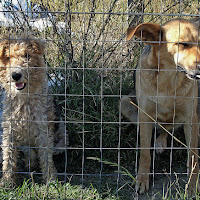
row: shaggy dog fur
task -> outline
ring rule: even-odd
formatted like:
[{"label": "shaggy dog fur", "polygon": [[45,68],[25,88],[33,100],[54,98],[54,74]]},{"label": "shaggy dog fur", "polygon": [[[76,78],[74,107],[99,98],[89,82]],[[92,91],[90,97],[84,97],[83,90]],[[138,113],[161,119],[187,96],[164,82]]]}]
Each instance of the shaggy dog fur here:
[{"label": "shaggy dog fur", "polygon": [[26,167],[30,168],[36,166],[36,158],[38,158],[43,180],[46,181],[49,173],[51,178],[56,179],[56,169],[53,161],[54,141],[55,139],[59,139],[61,129],[57,127],[57,131],[54,121],[57,121],[53,101],[53,97],[48,95],[47,78],[45,65],[43,57],[44,46],[43,42],[30,36],[17,39],[11,39],[5,38],[0,41],[0,64],[1,68],[0,74],[2,87],[5,89],[5,95],[3,103],[3,116],[4,120],[2,124],[3,130],[3,140],[2,144],[3,160],[3,174],[2,183],[14,181],[15,183],[16,172],[18,172],[17,165],[20,150],[22,150],[24,154]]}]

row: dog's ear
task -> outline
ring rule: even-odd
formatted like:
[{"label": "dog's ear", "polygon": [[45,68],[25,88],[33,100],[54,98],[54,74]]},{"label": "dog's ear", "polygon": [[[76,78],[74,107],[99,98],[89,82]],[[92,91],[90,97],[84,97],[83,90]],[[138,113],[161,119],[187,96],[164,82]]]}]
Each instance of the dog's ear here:
[{"label": "dog's ear", "polygon": [[127,30],[127,40],[129,41],[134,35],[141,39],[147,43],[152,41],[156,41],[156,42],[162,39],[162,35],[163,31],[162,27],[158,24],[150,23],[144,23],[134,27],[129,27]]},{"label": "dog's ear", "polygon": [[31,48],[33,48],[35,52],[36,53],[40,55],[42,55],[44,53],[45,45],[44,41],[36,39],[32,39],[34,40],[31,40]]},{"label": "dog's ear", "polygon": [[195,18],[190,19],[191,22],[195,24],[198,29],[200,30],[200,18],[199,17],[195,17]]},{"label": "dog's ear", "polygon": [[9,42],[8,40],[2,40],[0,43],[0,58],[1,60],[6,58],[6,49],[8,48]]},{"label": "dog's ear", "polygon": [[7,62],[8,64],[9,58],[7,55],[7,50],[9,47],[9,40],[7,39],[3,39],[5,40],[0,41],[0,71],[4,70],[6,68],[2,66],[6,66]]},{"label": "dog's ear", "polygon": [[1,84],[5,82],[6,72],[5,74],[6,68],[7,67],[5,67],[9,60],[9,59],[6,54],[6,51],[9,45],[9,41],[7,39],[5,40],[0,41],[0,82]]}]

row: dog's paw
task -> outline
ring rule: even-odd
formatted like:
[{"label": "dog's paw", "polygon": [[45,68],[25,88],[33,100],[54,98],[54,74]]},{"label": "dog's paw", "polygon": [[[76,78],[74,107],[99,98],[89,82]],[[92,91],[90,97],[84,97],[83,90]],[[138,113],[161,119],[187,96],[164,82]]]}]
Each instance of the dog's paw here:
[{"label": "dog's paw", "polygon": [[137,179],[136,190],[138,192],[141,194],[142,194],[148,190],[149,190],[149,175],[138,175]]},{"label": "dog's paw", "polygon": [[56,173],[57,175],[56,171],[53,173],[44,173],[42,176],[42,181],[43,183],[52,182],[56,182],[57,181],[57,177]]},{"label": "dog's paw", "polygon": [[14,182],[12,182],[12,179],[8,179],[4,177],[2,177],[0,181],[0,187],[6,187],[7,188],[12,187],[13,184],[14,186]]},{"label": "dog's paw", "polygon": [[0,181],[0,187],[5,187],[6,183],[5,179],[2,178]]},{"label": "dog's paw", "polygon": [[159,135],[159,136],[156,140],[155,146],[156,148],[156,153],[162,153],[167,146],[167,133],[163,133]]}]

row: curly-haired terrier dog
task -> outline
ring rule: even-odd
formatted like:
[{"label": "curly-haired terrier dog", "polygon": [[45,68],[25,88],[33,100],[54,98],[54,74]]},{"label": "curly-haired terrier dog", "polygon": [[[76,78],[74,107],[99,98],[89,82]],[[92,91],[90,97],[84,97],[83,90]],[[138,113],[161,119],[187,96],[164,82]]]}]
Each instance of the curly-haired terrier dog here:
[{"label": "curly-haired terrier dog", "polygon": [[40,168],[41,168],[43,180],[46,180],[49,176],[54,179],[56,178],[56,169],[53,161],[54,145],[54,141],[60,137],[60,129],[54,121],[58,120],[55,114],[55,108],[53,102],[53,97],[48,95],[48,85],[45,65],[43,56],[43,52],[45,47],[43,42],[31,36],[27,36],[16,39],[4,38],[0,41],[0,82],[5,91],[5,95],[3,103],[3,117],[4,119],[2,123],[3,131],[3,140],[2,144],[3,160],[3,174],[2,183],[14,181],[15,183],[16,172],[19,172],[17,168],[17,163],[20,151],[24,152],[26,167],[30,168],[36,166],[36,158],[38,159]]}]

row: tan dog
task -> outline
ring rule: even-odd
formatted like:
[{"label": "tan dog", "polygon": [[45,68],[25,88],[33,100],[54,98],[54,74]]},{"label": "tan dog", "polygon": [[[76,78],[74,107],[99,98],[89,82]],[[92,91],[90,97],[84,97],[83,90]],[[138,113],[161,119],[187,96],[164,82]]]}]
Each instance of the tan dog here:
[{"label": "tan dog", "polygon": [[[198,136],[199,131],[198,128],[197,104],[198,90],[196,79],[200,79],[200,49],[197,44],[200,40],[198,29],[194,23],[188,20],[182,19],[175,19],[167,22],[163,25],[148,23],[141,24],[136,27],[130,27],[127,31],[127,40],[129,40],[134,36],[136,36],[149,45],[146,46],[136,71],[136,96],[139,107],[153,117],[157,122],[161,122],[169,131],[174,127],[178,127],[184,123],[184,130],[187,146],[190,148],[188,164],[191,172],[191,156],[197,154]],[[129,97],[123,97],[121,103],[122,114],[128,118],[131,122],[137,122],[138,117],[140,129],[140,157],[137,181],[137,190],[142,193],[149,189],[149,179],[151,160],[150,152],[152,135],[152,128],[153,124],[151,119],[142,112],[137,110],[129,101],[133,100]],[[197,173],[199,172],[198,157],[195,156],[196,167],[190,183],[189,192],[196,189]],[[161,147],[160,151],[167,146],[167,133],[163,132],[158,138],[156,144]],[[134,93],[129,94],[133,95]]]}]

